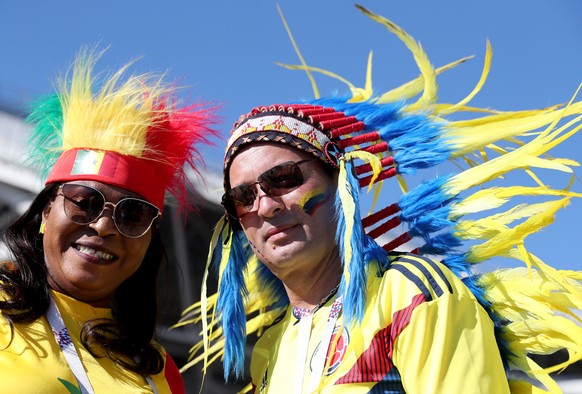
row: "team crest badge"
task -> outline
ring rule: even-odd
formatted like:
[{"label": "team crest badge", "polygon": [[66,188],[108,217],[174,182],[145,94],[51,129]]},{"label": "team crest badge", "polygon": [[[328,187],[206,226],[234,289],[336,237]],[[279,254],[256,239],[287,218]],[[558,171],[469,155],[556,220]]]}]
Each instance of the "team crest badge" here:
[{"label": "team crest badge", "polygon": [[[329,346],[328,353],[326,360],[326,364],[329,363],[329,366],[324,375],[328,376],[332,374],[336,371],[346,355],[349,342],[349,334],[345,326],[341,331],[341,336],[339,333],[341,327],[335,327]],[[320,342],[313,353],[311,358],[310,365],[312,371],[314,368],[314,360],[319,351],[322,351]],[[331,349],[331,344],[336,343],[335,349]]]}]

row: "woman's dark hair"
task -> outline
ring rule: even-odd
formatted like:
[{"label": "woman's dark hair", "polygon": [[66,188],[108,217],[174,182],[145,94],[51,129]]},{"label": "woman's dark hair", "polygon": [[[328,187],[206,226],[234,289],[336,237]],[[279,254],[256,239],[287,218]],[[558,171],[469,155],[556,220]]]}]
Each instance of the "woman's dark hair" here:
[{"label": "woman's dark hair", "polygon": [[[112,307],[113,319],[97,319],[87,321],[82,331],[82,341],[86,348],[96,357],[103,356],[103,351],[114,361],[128,369],[143,375],[151,375],[163,371],[164,359],[160,350],[152,341],[155,331],[158,309],[156,282],[160,267],[168,261],[157,226],[153,226],[151,241],[145,256],[138,270],[121,284],[115,292]],[[6,244],[12,255],[13,261],[0,265],[0,293],[4,293],[4,299],[0,299],[0,311],[10,324],[33,322],[45,314],[48,309],[50,296],[42,239],[39,230],[42,220],[42,212],[55,194],[58,184],[49,184],[36,197],[29,208],[21,217],[8,227],[4,236]]]}]

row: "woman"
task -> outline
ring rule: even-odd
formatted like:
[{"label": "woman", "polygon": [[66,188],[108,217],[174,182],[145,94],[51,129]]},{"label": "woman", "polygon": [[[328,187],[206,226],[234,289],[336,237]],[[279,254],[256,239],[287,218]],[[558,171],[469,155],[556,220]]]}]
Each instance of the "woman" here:
[{"label": "woman", "polygon": [[75,65],[70,83],[63,83],[60,92],[39,102],[29,117],[35,125],[31,141],[35,148],[30,157],[36,163],[41,163],[49,173],[45,186],[22,217],[9,227],[5,235],[6,242],[13,255],[13,261],[0,264],[0,311],[0,378],[3,392],[84,393],[138,392],[177,393],[184,391],[183,381],[171,358],[160,345],[153,341],[157,314],[156,279],[160,267],[165,261],[165,254],[158,228],[166,190],[171,191],[181,202],[185,202],[184,163],[193,164],[198,155],[192,144],[203,139],[211,110],[199,107],[167,108],[174,98],[171,90],[149,76],[133,76],[121,82],[125,67],[102,83],[100,90],[94,92],[92,69],[97,56],[83,52]]}]

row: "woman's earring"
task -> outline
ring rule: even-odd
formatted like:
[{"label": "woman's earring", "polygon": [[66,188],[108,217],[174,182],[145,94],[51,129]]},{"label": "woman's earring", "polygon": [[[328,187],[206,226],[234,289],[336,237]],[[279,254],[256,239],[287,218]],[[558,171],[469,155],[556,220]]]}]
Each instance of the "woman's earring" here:
[{"label": "woman's earring", "polygon": [[39,232],[40,234],[44,234],[45,233],[46,223],[46,222],[42,221],[40,227]]}]

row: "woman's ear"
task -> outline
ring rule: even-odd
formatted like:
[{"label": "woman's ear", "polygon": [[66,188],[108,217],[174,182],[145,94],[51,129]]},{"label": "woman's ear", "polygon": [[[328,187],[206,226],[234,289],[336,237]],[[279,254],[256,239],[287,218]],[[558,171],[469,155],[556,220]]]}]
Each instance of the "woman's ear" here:
[{"label": "woman's ear", "polygon": [[44,222],[46,221],[52,207],[52,205],[54,201],[54,197],[53,197],[49,199],[42,212],[42,222]]},{"label": "woman's ear", "polygon": [[51,208],[52,204],[52,200],[49,200],[42,212],[41,217],[41,222],[39,230],[39,234],[43,234],[45,233],[46,225],[47,218]]}]

